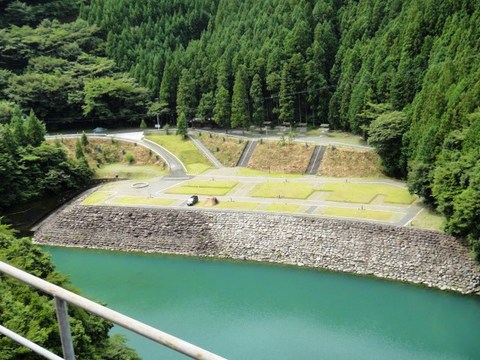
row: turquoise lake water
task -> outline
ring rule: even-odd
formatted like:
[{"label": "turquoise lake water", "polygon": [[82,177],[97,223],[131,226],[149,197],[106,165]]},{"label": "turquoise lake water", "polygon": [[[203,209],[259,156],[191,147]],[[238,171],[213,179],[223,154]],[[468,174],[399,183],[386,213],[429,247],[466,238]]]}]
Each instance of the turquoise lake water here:
[{"label": "turquoise lake water", "polygon": [[[113,309],[230,359],[356,359],[386,359],[390,360],[419,359],[443,360],[458,359],[480,359],[480,297],[463,296],[406,284],[350,275],[252,263],[192,259],[188,258],[47,247],[59,270],[69,275],[73,284],[87,296],[108,304]],[[126,331],[114,329],[128,336],[130,345],[145,359],[187,359],[181,355]]]}]

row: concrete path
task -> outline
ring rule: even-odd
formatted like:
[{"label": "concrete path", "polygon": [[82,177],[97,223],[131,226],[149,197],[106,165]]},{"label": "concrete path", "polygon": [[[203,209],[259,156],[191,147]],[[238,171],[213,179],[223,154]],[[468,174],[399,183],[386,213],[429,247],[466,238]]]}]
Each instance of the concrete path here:
[{"label": "concrete path", "polygon": [[156,153],[164,159],[168,164],[170,169],[170,173],[167,177],[178,178],[187,178],[187,170],[183,163],[172,153],[163,147],[147,139],[143,139],[137,142],[150,149]]},{"label": "concrete path", "polygon": [[210,151],[202,142],[190,135],[189,136],[190,139],[197,147],[207,158],[216,168],[220,168],[224,167],[223,165]]},{"label": "concrete path", "polygon": [[311,156],[310,162],[307,168],[306,174],[315,175],[317,174],[326,149],[326,146],[320,146],[316,145],[314,151]]},{"label": "concrete path", "polygon": [[258,142],[250,140],[246,145],[242,154],[237,164],[237,167],[246,167],[248,164],[252,156]]},{"label": "concrete path", "polygon": [[[330,137],[327,135],[313,135],[297,133],[294,141],[305,143],[306,142],[313,144],[326,146],[333,145],[364,150],[373,150],[373,147],[366,144],[362,145],[339,140],[334,137]],[[282,131],[272,131],[268,130],[267,133],[262,133],[246,131],[245,132],[238,130],[230,130],[229,133],[225,133],[224,130],[218,129],[207,130],[201,129],[195,129],[196,132],[209,133],[238,138],[255,140],[262,139],[268,141],[277,141],[281,139]]]}]

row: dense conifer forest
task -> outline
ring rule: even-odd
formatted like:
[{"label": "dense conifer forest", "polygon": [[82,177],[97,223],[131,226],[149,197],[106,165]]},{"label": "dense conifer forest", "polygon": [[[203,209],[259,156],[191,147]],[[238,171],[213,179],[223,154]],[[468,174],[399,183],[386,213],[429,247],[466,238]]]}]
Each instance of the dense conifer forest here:
[{"label": "dense conifer forest", "polygon": [[331,127],[363,135],[380,153],[386,174],[408,179],[409,188],[447,217],[447,231],[468,238],[478,253],[480,229],[480,99],[480,8],[476,0],[417,1],[411,0],[243,0],[154,0],[20,1],[2,1],[0,40],[0,121],[7,123],[16,105],[27,112],[31,110],[50,127],[57,123],[101,120],[114,124],[128,119],[137,123],[149,114],[159,114],[163,122],[180,120],[181,124],[195,117],[202,121],[213,120],[223,128],[274,125],[283,123],[316,125],[328,122]]}]

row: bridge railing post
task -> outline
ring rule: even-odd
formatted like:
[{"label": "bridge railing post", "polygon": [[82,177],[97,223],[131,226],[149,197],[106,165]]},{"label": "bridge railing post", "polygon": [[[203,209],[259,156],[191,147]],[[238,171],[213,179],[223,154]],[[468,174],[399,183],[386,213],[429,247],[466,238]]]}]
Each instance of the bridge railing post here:
[{"label": "bridge railing post", "polygon": [[58,319],[60,335],[63,352],[64,358],[66,360],[75,360],[75,356],[68,317],[67,303],[62,299],[56,296],[55,297],[55,302],[57,319]]}]

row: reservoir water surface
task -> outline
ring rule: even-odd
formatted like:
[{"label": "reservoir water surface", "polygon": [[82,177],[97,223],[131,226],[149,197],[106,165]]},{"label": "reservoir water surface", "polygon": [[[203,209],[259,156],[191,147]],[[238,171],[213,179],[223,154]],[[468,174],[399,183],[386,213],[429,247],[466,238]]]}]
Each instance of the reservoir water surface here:
[{"label": "reservoir water surface", "polygon": [[[181,257],[45,247],[59,270],[69,275],[72,283],[86,296],[107,304],[111,308],[230,359],[353,359],[358,360],[365,359],[429,359],[433,360],[480,359],[480,297],[464,296],[407,284],[342,274],[253,263],[196,259]],[[130,345],[145,359],[186,359],[183,356],[122,329],[115,328],[113,332],[120,332],[128,337]]]}]

